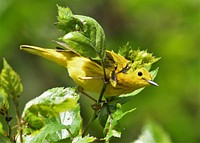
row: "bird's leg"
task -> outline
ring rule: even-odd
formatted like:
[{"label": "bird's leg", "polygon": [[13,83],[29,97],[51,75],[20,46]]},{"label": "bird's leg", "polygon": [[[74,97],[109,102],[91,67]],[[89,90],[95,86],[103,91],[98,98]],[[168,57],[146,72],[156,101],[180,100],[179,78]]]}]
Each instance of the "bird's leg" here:
[{"label": "bird's leg", "polygon": [[83,91],[85,90],[80,86],[78,86],[78,91],[82,94],[89,98],[95,102],[97,102],[97,100]]},{"label": "bird's leg", "polygon": [[[91,105],[93,106],[91,106],[94,111],[99,111],[101,109],[102,105],[101,103],[97,103],[98,101],[94,98],[88,94],[84,92],[84,89],[80,86],[78,86],[78,90],[79,92],[87,97],[95,102],[95,103]],[[105,101],[100,101],[103,102]]]}]

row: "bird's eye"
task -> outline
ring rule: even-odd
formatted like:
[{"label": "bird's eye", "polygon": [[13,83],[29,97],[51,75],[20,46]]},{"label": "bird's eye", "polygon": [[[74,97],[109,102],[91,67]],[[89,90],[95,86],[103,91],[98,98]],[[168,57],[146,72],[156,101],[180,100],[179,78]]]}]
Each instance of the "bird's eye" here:
[{"label": "bird's eye", "polygon": [[138,74],[138,76],[142,76],[143,75],[142,72],[139,71]]}]

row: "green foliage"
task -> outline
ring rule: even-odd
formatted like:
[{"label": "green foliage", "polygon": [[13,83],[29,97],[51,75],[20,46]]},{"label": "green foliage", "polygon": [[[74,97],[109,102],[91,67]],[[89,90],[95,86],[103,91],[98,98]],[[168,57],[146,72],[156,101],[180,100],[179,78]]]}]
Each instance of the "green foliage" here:
[{"label": "green foliage", "polygon": [[7,95],[3,89],[1,87],[0,90],[0,114],[5,115],[8,109],[9,109],[9,105],[7,96],[5,95]]},{"label": "green foliage", "polygon": [[67,127],[61,124],[51,123],[53,124],[47,124],[38,132],[31,137],[31,135],[26,136],[24,139],[25,142],[30,142],[34,143],[43,142],[45,141],[45,139],[50,141],[51,142],[57,142],[55,141],[59,140],[58,135],[56,132],[61,131],[63,129],[67,129]]},{"label": "green foliage", "polygon": [[44,124],[47,117],[51,117],[58,116],[60,112],[61,112],[75,108],[77,105],[78,96],[75,94],[73,89],[68,89],[58,88],[54,88],[56,89],[51,89],[45,92],[40,96],[28,102],[25,107],[24,111],[22,115],[23,119],[29,124],[31,128],[40,129]]},{"label": "green foliage", "polygon": [[63,31],[66,35],[60,38],[63,41],[67,44],[67,47],[70,47],[74,51],[79,54],[80,54],[85,57],[91,58],[97,60],[103,60],[105,56],[105,35],[103,30],[101,26],[93,18],[85,16],[79,15],[73,15],[70,9],[69,8],[59,7],[58,5],[58,18],[57,27]]},{"label": "green foliage", "polygon": [[23,90],[23,86],[22,86],[20,77],[17,74],[9,65],[4,58],[3,63],[3,68],[1,72],[0,81],[0,86],[5,92],[3,93],[5,93],[9,96],[13,98],[20,96]]},{"label": "green foliage", "polygon": [[87,143],[94,142],[96,138],[95,137],[91,137],[89,135],[82,137],[83,136],[79,136],[73,139],[72,143]]},{"label": "green foliage", "polygon": [[[138,69],[136,68],[144,67],[149,70],[150,70],[152,64],[158,61],[160,58],[155,57],[152,53],[148,53],[147,50],[143,51],[138,50],[140,49],[134,50],[129,44],[128,42],[127,44],[119,49],[118,54],[122,55],[123,56],[127,59],[131,61],[132,61],[131,68],[133,70]],[[132,72],[131,69],[130,72]]]},{"label": "green foliage", "polygon": [[116,104],[115,108],[116,108],[114,112],[107,118],[107,120],[106,124],[104,128],[104,132],[105,138],[104,138],[106,142],[110,140],[111,137],[116,137],[120,138],[121,136],[122,127],[119,124],[120,119],[125,115],[128,113],[129,113],[135,110],[135,108],[125,112],[122,111],[121,104],[117,103],[119,104]]},{"label": "green foliage", "polygon": [[146,123],[143,128],[142,131],[141,135],[139,137],[134,143],[144,143],[148,142],[155,143],[171,143],[171,141],[168,135],[159,125],[154,122],[150,120],[147,122]]},{"label": "green foliage", "polygon": [[[17,113],[16,117],[17,116],[19,124],[18,126],[20,127],[21,123],[20,125],[19,108],[18,103],[20,95],[22,94],[23,88],[20,77],[19,76],[6,61],[7,60],[3,59],[3,69],[1,70],[0,79],[0,114],[3,115],[8,125],[8,131],[7,136],[5,135],[3,130],[0,122],[0,136],[5,143],[10,142],[14,141],[13,140],[11,137],[11,129],[10,122],[12,119],[11,115],[10,117],[8,111],[10,104],[9,106],[8,98],[11,98],[13,101]],[[8,138],[9,137],[11,138]]]},{"label": "green foliage", "polygon": [[83,28],[83,24],[78,18],[74,17],[71,10],[69,9],[71,8],[66,8],[58,6],[57,5],[58,9],[58,18],[57,16],[58,22],[56,24],[59,29],[60,29],[66,34],[70,32],[82,30]]},{"label": "green foliage", "polygon": [[3,59],[3,69],[1,70],[0,79],[0,113],[4,115],[6,114],[9,108],[8,98],[11,97],[15,103],[16,101],[22,93],[23,89],[23,88],[20,77],[19,76],[6,61],[7,60]]},{"label": "green foliage", "polygon": [[[24,141],[27,142],[34,142],[32,143],[42,142],[46,140],[48,142],[58,142],[62,141],[67,140],[71,142],[79,142],[83,141],[87,142],[92,142],[95,138],[89,136],[81,137],[82,125],[82,119],[80,115],[80,107],[78,101],[80,95],[76,93],[74,88],[54,88],[49,90],[48,90],[38,97],[34,99],[27,103],[22,116],[26,124],[24,126]],[[27,125],[29,127],[27,130]]]},{"label": "green foliage", "polygon": [[89,39],[79,32],[77,31],[73,31],[75,32],[71,32],[65,35],[64,36],[62,39],[65,43],[71,47],[73,51],[86,57],[96,58],[97,57],[97,53],[94,47],[91,43]]}]

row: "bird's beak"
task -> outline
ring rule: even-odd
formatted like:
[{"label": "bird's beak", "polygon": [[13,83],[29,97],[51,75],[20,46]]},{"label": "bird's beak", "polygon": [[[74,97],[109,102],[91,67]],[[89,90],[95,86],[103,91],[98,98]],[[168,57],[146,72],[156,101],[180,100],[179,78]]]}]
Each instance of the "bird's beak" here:
[{"label": "bird's beak", "polygon": [[157,83],[151,80],[147,80],[148,83],[155,86],[159,86]]}]

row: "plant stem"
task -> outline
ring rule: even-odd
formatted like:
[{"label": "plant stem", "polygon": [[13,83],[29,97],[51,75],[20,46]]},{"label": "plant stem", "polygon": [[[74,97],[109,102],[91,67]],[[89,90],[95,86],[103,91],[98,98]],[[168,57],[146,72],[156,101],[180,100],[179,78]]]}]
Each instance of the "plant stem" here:
[{"label": "plant stem", "polygon": [[18,101],[19,98],[15,96],[13,99],[14,105],[15,105],[16,115],[17,120],[18,124],[19,134],[20,139],[20,143],[23,143],[23,139],[22,136],[23,132],[22,131],[22,127],[20,114],[19,103],[19,99]]},{"label": "plant stem", "polygon": [[99,98],[97,102],[97,103],[101,103],[102,101],[103,95],[106,89],[107,83],[104,83],[104,84],[101,91]]},{"label": "plant stem", "polygon": [[12,134],[12,130],[10,124],[10,118],[11,118],[8,113],[7,111],[6,113],[6,115],[5,119],[8,126],[8,138],[12,139],[11,134]]},{"label": "plant stem", "polygon": [[106,89],[106,87],[109,82],[108,77],[107,79],[105,68],[104,61],[102,60],[101,64],[103,69],[104,79],[104,83],[100,94],[99,98],[97,102],[98,103],[102,102],[103,95]]},{"label": "plant stem", "polygon": [[82,94],[89,98],[95,102],[97,102],[97,100],[83,91],[85,90],[80,86],[78,86],[78,91]]},{"label": "plant stem", "polygon": [[74,136],[73,135],[69,129],[66,129],[68,132],[70,136],[71,140],[73,140]]},{"label": "plant stem", "polygon": [[104,79],[105,83],[109,82],[108,81],[107,76],[106,78],[106,74],[104,62],[102,59],[101,64],[103,69]]}]

